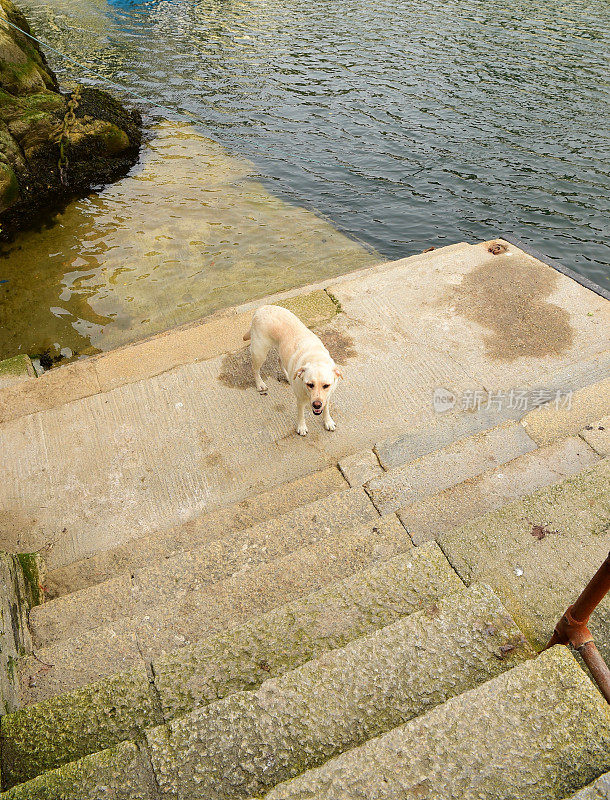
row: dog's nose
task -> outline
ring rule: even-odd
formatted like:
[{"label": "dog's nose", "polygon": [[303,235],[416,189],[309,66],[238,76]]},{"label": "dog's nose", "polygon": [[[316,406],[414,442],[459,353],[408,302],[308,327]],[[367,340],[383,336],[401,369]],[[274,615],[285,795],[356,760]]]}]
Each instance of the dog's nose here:
[{"label": "dog's nose", "polygon": [[312,402],[312,404],[313,408],[318,409],[319,409],[322,407],[322,403],[320,400],[316,400]]}]

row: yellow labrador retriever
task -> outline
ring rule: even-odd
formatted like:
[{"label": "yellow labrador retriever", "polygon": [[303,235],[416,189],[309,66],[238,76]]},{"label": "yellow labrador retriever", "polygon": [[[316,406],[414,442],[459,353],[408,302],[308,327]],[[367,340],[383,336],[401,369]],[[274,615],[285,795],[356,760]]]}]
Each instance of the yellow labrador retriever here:
[{"label": "yellow labrador retriever", "polygon": [[260,369],[266,358],[271,347],[276,346],[279,352],[280,363],[285,375],[295,394],[297,402],[297,433],[304,437],[308,431],[305,421],[305,408],[309,402],[315,416],[322,414],[325,428],[333,432],[336,426],[330,414],[329,399],[337,384],[339,378],[343,377],[341,369],[337,366],[320,339],[301,322],[296,315],[283,307],[272,305],[266,305],[259,308],[254,314],[249,332],[244,335],[243,339],[250,342],[253,372],[257,390],[262,394],[266,394],[268,388],[261,378]]}]

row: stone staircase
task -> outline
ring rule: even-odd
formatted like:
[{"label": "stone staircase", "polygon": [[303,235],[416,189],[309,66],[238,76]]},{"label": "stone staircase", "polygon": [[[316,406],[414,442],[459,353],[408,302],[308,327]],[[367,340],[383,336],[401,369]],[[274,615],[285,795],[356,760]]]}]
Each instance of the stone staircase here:
[{"label": "stone staircase", "polygon": [[[41,552],[47,563],[45,602],[29,609],[30,652],[11,662],[20,708],[1,717],[2,800],[197,800],[401,798],[417,800],[597,800],[606,796],[610,763],[610,710],[581,664],[565,647],[542,651],[561,612],[573,601],[610,550],[610,392],[606,301],[509,244],[461,243],[278,297],[316,329],[344,366],[349,390],[336,395],[337,432],[313,428],[306,439],[293,435],[292,402],[287,386],[272,379],[267,399],[249,390],[250,370],[242,339],[255,304],[234,308],[190,326],[0,388],[0,530],[7,550]],[[491,402],[495,390],[517,388],[570,401],[525,409]],[[431,399],[440,386],[464,397],[473,390],[489,399],[477,408],[436,409]],[[610,602],[603,602],[589,624],[601,651],[610,661]]]},{"label": "stone staircase", "polygon": [[[22,709],[2,718],[2,797],[12,800],[126,798],[364,798],[566,798],[610,769],[610,710],[588,676],[564,647],[534,657],[564,608],[573,600],[610,546],[609,419],[582,422],[600,405],[584,406],[576,395],[573,415],[558,426],[556,410],[548,406],[409,460],[398,455],[399,439],[342,459],[336,467],[325,468],[184,523],[53,570],[46,576],[50,600],[30,610],[29,624],[36,651],[18,662]],[[608,656],[610,617],[607,603],[591,622],[601,650]],[[541,414],[554,422],[556,437],[539,435]],[[392,453],[390,469],[384,469],[382,453]],[[607,389],[600,383],[592,394],[598,399]]]}]

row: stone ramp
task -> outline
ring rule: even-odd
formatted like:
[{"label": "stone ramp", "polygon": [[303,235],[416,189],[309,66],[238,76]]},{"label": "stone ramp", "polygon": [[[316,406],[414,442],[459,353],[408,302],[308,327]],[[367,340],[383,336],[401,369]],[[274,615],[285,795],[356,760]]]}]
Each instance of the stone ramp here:
[{"label": "stone ramp", "polygon": [[[493,731],[483,750],[492,765],[504,756],[497,743],[505,737],[507,768],[522,759],[550,797],[559,800],[610,768],[602,757],[610,727],[588,679],[560,647],[525,667],[507,668],[547,640],[557,619],[597,567],[600,550],[607,550],[609,488],[607,303],[511,246],[499,257],[486,244],[457,246],[366,271],[289,299],[345,365],[350,380],[337,397],[337,434],[316,428],[305,441],[293,432],[292,405],[285,383],[271,380],[270,397],[260,398],[249,385],[249,363],[240,338],[255,304],[0,391],[0,461],[8,469],[0,493],[7,541],[44,549],[54,600],[30,611],[37,652],[17,662],[24,709],[2,720],[5,784],[53,770],[8,792],[8,798],[89,800],[104,788],[108,796],[158,799],[159,783],[170,798],[246,797],[250,792],[319,797],[380,796],[391,789],[444,794],[444,779],[461,798],[480,796],[482,785],[455,765],[479,763],[470,743]],[[394,763],[395,748],[375,744],[390,736],[415,752],[414,771]],[[526,635],[497,621],[498,599],[477,583],[489,583]],[[516,782],[514,795],[501,774],[494,799],[523,797],[529,784]],[[332,674],[332,664],[361,647],[362,665]],[[298,675],[319,676],[311,705],[298,690]],[[394,629],[405,636],[378,650],[379,663],[358,637],[389,642]],[[558,713],[561,692],[572,691],[590,712],[585,720],[571,701]],[[227,719],[245,727],[239,743],[227,748]],[[602,643],[610,623],[603,605],[593,621]],[[332,771],[342,759],[353,768],[350,785]],[[395,698],[403,690],[412,710],[402,719]],[[406,671],[392,671],[391,653],[414,665]],[[268,740],[283,757],[269,767]],[[355,755],[370,746],[372,770]],[[581,746],[595,719],[598,738]],[[416,761],[427,741],[434,758]],[[351,696],[351,714],[334,713]],[[37,490],[41,508],[25,508]],[[514,337],[508,337],[507,320],[518,321]],[[389,784],[379,764],[392,764]],[[143,730],[159,727],[143,746]]]},{"label": "stone ramp", "polygon": [[[0,492],[4,547],[45,551],[51,570],[182,522],[329,465],[385,439],[408,434],[415,450],[434,451],[444,437],[452,441],[519,415],[519,409],[489,407],[478,412],[457,407],[467,394],[515,389],[573,390],[599,379],[607,368],[607,302],[508,243],[504,255],[492,255],[486,243],[446,248],[305,289],[300,299],[314,295],[319,332],[346,372],[346,381],[336,394],[337,431],[331,435],[315,423],[307,439],[295,438],[293,401],[288,386],[273,380],[269,396],[261,399],[250,386],[247,355],[239,350],[252,306],[228,311],[207,321],[119,351],[78,363],[0,392],[0,468],[5,476]],[[436,414],[430,401],[439,386],[451,390],[460,398],[455,408]],[[160,364],[153,362],[156,349],[160,354]]]}]

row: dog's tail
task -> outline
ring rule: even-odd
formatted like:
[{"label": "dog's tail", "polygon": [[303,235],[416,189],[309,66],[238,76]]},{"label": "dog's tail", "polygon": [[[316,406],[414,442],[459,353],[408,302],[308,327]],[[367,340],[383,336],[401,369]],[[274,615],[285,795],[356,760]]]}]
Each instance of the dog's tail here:
[{"label": "dog's tail", "polygon": [[243,340],[245,341],[249,341],[251,338],[251,329],[249,329],[243,336]]}]

